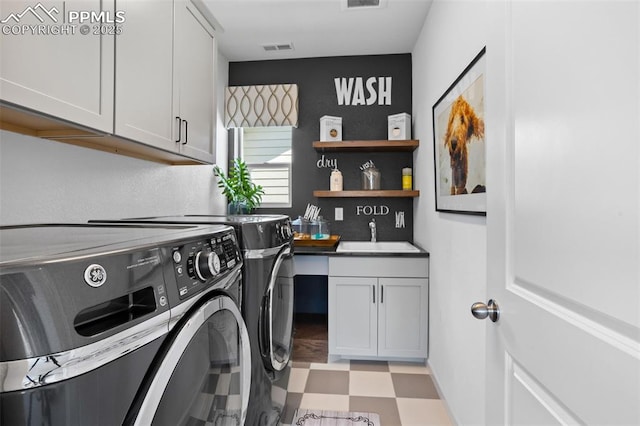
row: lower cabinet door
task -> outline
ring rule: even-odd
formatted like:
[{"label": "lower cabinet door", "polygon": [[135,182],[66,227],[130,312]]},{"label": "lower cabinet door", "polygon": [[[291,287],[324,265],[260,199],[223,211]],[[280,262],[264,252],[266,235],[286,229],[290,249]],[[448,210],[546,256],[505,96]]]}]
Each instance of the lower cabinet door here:
[{"label": "lower cabinet door", "polygon": [[428,302],[428,278],[379,278],[378,320],[378,356],[383,357],[427,358]]},{"label": "lower cabinet door", "polygon": [[329,355],[376,356],[378,344],[377,337],[377,278],[335,277],[329,277],[329,313],[328,317],[329,335]]}]

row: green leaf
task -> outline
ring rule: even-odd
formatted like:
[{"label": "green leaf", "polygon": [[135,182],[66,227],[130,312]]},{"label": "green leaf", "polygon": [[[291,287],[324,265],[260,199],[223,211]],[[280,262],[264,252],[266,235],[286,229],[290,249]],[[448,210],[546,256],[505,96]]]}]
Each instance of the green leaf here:
[{"label": "green leaf", "polygon": [[226,197],[229,202],[245,202],[251,210],[257,208],[261,204],[264,191],[261,185],[256,185],[251,179],[249,168],[243,160],[239,158],[234,158],[233,165],[226,176],[224,172],[218,165],[214,166],[213,170],[215,175],[218,179],[218,186]]}]

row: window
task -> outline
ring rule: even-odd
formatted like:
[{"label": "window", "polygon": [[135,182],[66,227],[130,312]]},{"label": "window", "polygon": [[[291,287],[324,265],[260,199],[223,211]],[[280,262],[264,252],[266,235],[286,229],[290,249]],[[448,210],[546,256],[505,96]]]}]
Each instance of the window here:
[{"label": "window", "polygon": [[265,192],[262,198],[261,207],[267,208],[276,207],[291,207],[291,180],[292,146],[291,141],[292,127],[252,127],[242,128],[241,135],[240,152],[241,156],[251,171],[252,180],[257,184],[262,186]]}]

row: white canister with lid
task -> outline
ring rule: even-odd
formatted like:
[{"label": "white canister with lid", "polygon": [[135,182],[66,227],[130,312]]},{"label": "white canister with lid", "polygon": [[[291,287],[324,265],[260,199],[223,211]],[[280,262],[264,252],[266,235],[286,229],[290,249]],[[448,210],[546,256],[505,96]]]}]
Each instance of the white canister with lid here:
[{"label": "white canister with lid", "polygon": [[342,173],[336,168],[331,172],[330,181],[330,190],[333,191],[342,191],[343,189],[343,180]]}]

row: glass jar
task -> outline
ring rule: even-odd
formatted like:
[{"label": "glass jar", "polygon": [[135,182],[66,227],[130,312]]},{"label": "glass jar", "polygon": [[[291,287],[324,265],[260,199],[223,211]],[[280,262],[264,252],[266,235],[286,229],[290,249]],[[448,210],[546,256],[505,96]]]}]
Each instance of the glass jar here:
[{"label": "glass jar", "polygon": [[319,216],[317,220],[311,223],[311,239],[319,240],[328,239],[330,238],[329,223],[320,216]]},{"label": "glass jar", "polygon": [[410,168],[403,168],[402,171],[402,189],[405,190],[412,190],[412,169]]},{"label": "glass jar", "polygon": [[310,239],[309,228],[309,224],[310,226],[309,220],[301,216],[297,216],[299,217],[291,222],[291,223],[294,234],[294,238],[299,239]]},{"label": "glass jar", "polygon": [[381,175],[377,168],[374,166],[366,169],[362,171],[361,175],[362,185],[362,190],[380,190],[380,185]]}]

